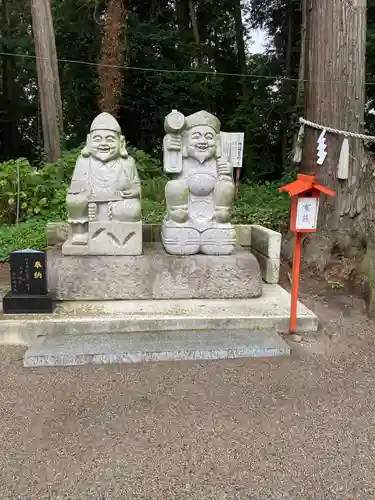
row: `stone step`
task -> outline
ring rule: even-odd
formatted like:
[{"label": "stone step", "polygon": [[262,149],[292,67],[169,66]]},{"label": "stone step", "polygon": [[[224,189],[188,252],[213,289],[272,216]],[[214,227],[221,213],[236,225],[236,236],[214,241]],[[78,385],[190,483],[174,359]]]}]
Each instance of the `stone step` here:
[{"label": "stone step", "polygon": [[230,359],[254,357],[270,357],[290,354],[290,349],[287,343],[273,331],[223,330],[201,330],[199,331],[168,331],[147,333],[103,334],[96,335],[88,334],[76,336],[68,335],[46,336],[25,352],[24,359],[24,367],[47,366],[68,366],[90,364],[136,363],[145,362],[193,360],[207,360]]},{"label": "stone step", "polygon": [[[35,315],[30,314],[18,315],[0,315],[0,344],[23,345],[31,345],[39,336],[52,335],[63,335],[128,333],[162,331],[212,330],[216,329],[227,330],[271,330],[282,333],[287,332],[289,324],[290,294],[278,285],[264,284],[263,294],[260,298],[246,299],[220,299],[154,300],[71,302],[63,302],[58,304],[53,314]],[[300,332],[316,331],[318,324],[317,316],[303,305],[298,304],[297,327]]]}]

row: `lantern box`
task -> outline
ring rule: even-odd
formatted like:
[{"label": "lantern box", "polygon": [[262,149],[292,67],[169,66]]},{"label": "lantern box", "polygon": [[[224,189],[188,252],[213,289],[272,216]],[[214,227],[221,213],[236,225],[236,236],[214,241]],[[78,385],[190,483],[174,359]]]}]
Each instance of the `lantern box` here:
[{"label": "lantern box", "polygon": [[315,177],[304,174],[299,174],[297,180],[280,188],[280,192],[287,192],[291,198],[291,213],[290,230],[293,232],[316,232],[317,228],[320,194],[322,193],[329,196],[333,196],[335,192],[315,182]]}]

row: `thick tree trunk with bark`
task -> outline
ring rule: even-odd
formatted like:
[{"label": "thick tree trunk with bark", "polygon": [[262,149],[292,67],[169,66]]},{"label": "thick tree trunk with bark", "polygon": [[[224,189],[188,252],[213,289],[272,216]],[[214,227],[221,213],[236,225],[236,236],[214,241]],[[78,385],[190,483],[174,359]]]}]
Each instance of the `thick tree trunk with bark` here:
[{"label": "thick tree trunk with bark", "polygon": [[[306,23],[305,77],[307,81],[305,88],[305,118],[323,125],[353,132],[363,132],[364,124],[366,24],[366,0],[331,0],[327,2],[307,0]],[[327,157],[322,166],[317,165],[317,142],[320,132],[306,127],[301,171],[316,175],[319,182],[335,190],[336,196],[323,201],[320,211],[319,231],[316,236],[305,237],[305,258],[320,264],[320,268],[328,261],[334,246],[341,248],[343,252],[361,237],[365,231],[366,209],[366,188],[363,175],[365,159],[362,140],[350,139],[350,153],[349,180],[338,180],[336,175],[339,156],[343,137],[326,133]]]},{"label": "thick tree trunk with bark", "polygon": [[98,70],[100,94],[99,97],[99,106],[101,110],[112,114],[113,116],[118,117],[123,86],[123,71],[121,67],[126,61],[124,55],[128,53],[124,34],[128,10],[124,4],[128,5],[130,1],[122,0],[107,0],[106,4],[104,29],[101,47],[100,60]]},{"label": "thick tree trunk with bark", "polygon": [[192,56],[191,51],[189,45],[191,38],[190,17],[190,13],[188,0],[176,0],[176,11],[180,42],[180,56],[176,64],[179,69],[185,69],[191,65]]},{"label": "thick tree trunk with bark", "polygon": [[[14,57],[4,54],[2,57],[2,95],[4,112],[4,118],[2,121],[4,149],[6,148],[5,156],[13,156],[17,154],[17,148],[20,142],[20,136],[17,125],[18,121],[16,100],[17,98],[14,91],[14,70],[15,62]],[[12,30],[10,16],[10,8],[8,0],[3,0],[1,4],[2,32],[1,34],[4,41],[4,52],[10,52],[7,42],[12,39]]]},{"label": "thick tree trunk with bark", "polygon": [[367,265],[367,291],[366,298],[367,310],[370,317],[375,318],[375,184],[374,180],[375,170],[375,165],[372,158],[368,157],[365,171],[364,172],[364,180],[366,188],[366,224],[365,224],[367,244],[367,249],[366,256],[364,260]]},{"label": "thick tree trunk with bark", "polygon": [[[292,76],[292,61],[293,39],[293,8],[291,0],[289,0],[287,4],[287,12],[286,16],[287,20],[286,25],[286,43],[284,52],[285,68],[285,73],[286,79],[283,85],[283,89],[286,95],[289,95],[293,84],[291,80]],[[284,123],[282,132],[281,147],[281,167],[283,172],[285,170],[285,166],[287,159],[288,137],[288,130],[290,126],[290,119],[289,122]]]},{"label": "thick tree trunk with bark", "polygon": [[[235,0],[234,3],[235,31],[236,29],[236,40],[238,59],[239,74],[246,74],[246,56],[244,36],[244,30],[242,18],[242,13],[241,0]],[[242,97],[246,98],[248,94],[247,90],[246,79],[247,78],[243,77],[241,79]]]},{"label": "thick tree trunk with bark", "polygon": [[55,163],[60,159],[61,153],[62,121],[62,110],[60,86],[57,61],[55,39],[51,11],[50,0],[31,0],[32,23],[35,48],[39,91],[43,131],[44,148],[47,160],[51,163]]},{"label": "thick tree trunk with bark", "polygon": [[306,27],[307,7],[310,0],[301,0],[301,12],[302,16],[301,29],[301,43],[300,56],[298,76],[298,84],[296,102],[297,108],[303,103],[301,103],[304,90],[305,71],[306,55]]},{"label": "thick tree trunk with bark", "polygon": [[194,36],[195,42],[198,46],[200,43],[200,37],[197,19],[196,14],[195,5],[193,1],[194,0],[188,0],[189,10],[191,21],[192,28]]}]

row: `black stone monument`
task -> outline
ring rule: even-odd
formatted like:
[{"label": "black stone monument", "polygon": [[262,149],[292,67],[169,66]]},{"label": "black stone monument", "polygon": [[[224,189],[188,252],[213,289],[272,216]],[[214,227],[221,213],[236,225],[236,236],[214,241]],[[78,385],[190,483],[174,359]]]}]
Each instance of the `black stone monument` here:
[{"label": "black stone monument", "polygon": [[47,284],[46,259],[46,254],[40,251],[28,249],[11,252],[10,257],[11,291],[7,295],[3,297],[3,314],[9,314],[42,313],[49,313],[53,312],[54,306],[53,297],[48,293]]}]

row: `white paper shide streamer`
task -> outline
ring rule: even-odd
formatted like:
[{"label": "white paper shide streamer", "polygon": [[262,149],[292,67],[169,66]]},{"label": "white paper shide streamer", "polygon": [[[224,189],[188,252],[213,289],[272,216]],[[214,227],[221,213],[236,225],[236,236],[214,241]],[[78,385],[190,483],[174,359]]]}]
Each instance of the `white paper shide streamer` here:
[{"label": "white paper shide streamer", "polygon": [[325,133],[326,135],[326,130],[324,129],[321,133],[318,139],[317,144],[317,161],[318,165],[323,165],[324,162],[327,156],[327,149],[326,140]]},{"label": "white paper shide streamer", "polygon": [[338,166],[337,171],[337,178],[341,180],[347,180],[349,176],[349,161],[350,157],[349,148],[349,142],[348,138],[344,138],[341,149]]},{"label": "white paper shide streamer", "polygon": [[363,134],[341,130],[330,127],[326,127],[317,123],[312,122],[301,117],[299,120],[300,124],[300,129],[295,144],[293,160],[296,164],[302,162],[302,155],[305,125],[317,130],[321,130],[321,133],[317,142],[317,165],[323,165],[327,155],[326,133],[330,133],[344,136],[341,148],[337,169],[337,178],[340,180],[347,180],[349,176],[350,151],[349,138],[359,139],[365,142],[375,142],[375,137]]}]

